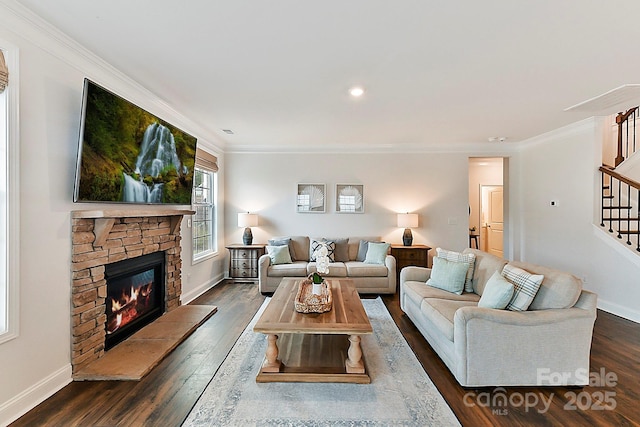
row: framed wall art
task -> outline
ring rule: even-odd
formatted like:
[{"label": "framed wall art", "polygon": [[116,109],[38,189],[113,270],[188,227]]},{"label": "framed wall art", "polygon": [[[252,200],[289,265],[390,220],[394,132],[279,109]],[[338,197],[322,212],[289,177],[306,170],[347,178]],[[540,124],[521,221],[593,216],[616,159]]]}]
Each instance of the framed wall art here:
[{"label": "framed wall art", "polygon": [[341,213],[364,213],[364,186],[360,184],[336,184],[336,212]]},{"label": "framed wall art", "polygon": [[296,211],[299,213],[324,213],[326,209],[326,188],[325,184],[317,184],[303,183],[297,185]]}]

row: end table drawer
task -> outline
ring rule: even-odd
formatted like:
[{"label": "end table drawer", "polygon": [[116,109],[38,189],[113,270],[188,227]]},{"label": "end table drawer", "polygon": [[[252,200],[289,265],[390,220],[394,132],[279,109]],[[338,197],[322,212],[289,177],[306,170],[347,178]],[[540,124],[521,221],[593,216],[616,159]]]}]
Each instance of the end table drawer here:
[{"label": "end table drawer", "polygon": [[406,251],[401,251],[397,256],[398,259],[404,261],[418,261],[425,262],[426,260],[426,252],[424,251],[412,250],[408,250]]},{"label": "end table drawer", "polygon": [[257,269],[257,260],[255,259],[233,259],[231,260],[232,268],[235,269]]},{"label": "end table drawer", "polygon": [[258,277],[257,268],[232,268],[232,277],[239,278],[256,278]]},{"label": "end table drawer", "polygon": [[257,251],[253,250],[241,249],[236,249],[232,251],[232,257],[235,259],[257,259]]}]

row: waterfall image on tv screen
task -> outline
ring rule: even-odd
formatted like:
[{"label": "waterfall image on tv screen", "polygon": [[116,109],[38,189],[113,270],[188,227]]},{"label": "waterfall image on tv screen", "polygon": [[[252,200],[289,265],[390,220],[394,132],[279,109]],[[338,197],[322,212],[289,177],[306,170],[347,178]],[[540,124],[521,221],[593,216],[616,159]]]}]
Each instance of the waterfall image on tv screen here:
[{"label": "waterfall image on tv screen", "polygon": [[150,204],[191,204],[191,199],[196,147],[196,138],[90,81],[85,79],[83,104],[74,201],[79,202],[116,202]]}]

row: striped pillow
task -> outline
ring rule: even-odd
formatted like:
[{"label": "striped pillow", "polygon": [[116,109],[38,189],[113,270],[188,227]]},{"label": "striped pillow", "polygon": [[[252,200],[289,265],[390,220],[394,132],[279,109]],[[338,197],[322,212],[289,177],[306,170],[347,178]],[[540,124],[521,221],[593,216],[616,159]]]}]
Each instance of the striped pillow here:
[{"label": "striped pillow", "polygon": [[507,310],[516,311],[526,311],[533,300],[540,287],[544,277],[543,275],[535,275],[517,267],[508,264],[503,267],[502,274],[508,281],[514,285],[514,292],[512,297],[506,308]]},{"label": "striped pillow", "polygon": [[473,292],[472,280],[474,271],[475,261],[475,254],[471,253],[463,254],[463,253],[446,250],[438,247],[436,249],[436,253],[437,257],[446,259],[447,261],[456,262],[462,262],[468,264],[468,269],[465,277],[464,290],[466,292]]}]

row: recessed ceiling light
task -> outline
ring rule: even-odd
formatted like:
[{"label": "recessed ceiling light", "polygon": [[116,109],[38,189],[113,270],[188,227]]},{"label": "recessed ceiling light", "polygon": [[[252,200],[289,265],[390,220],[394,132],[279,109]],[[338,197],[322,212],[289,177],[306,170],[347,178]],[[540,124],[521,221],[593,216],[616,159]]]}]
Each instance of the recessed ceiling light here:
[{"label": "recessed ceiling light", "polygon": [[490,142],[505,142],[507,139],[507,137],[489,137],[488,140]]},{"label": "recessed ceiling light", "polygon": [[361,87],[357,86],[349,89],[349,92],[351,96],[355,97],[359,97],[363,95],[364,93],[364,89]]}]

